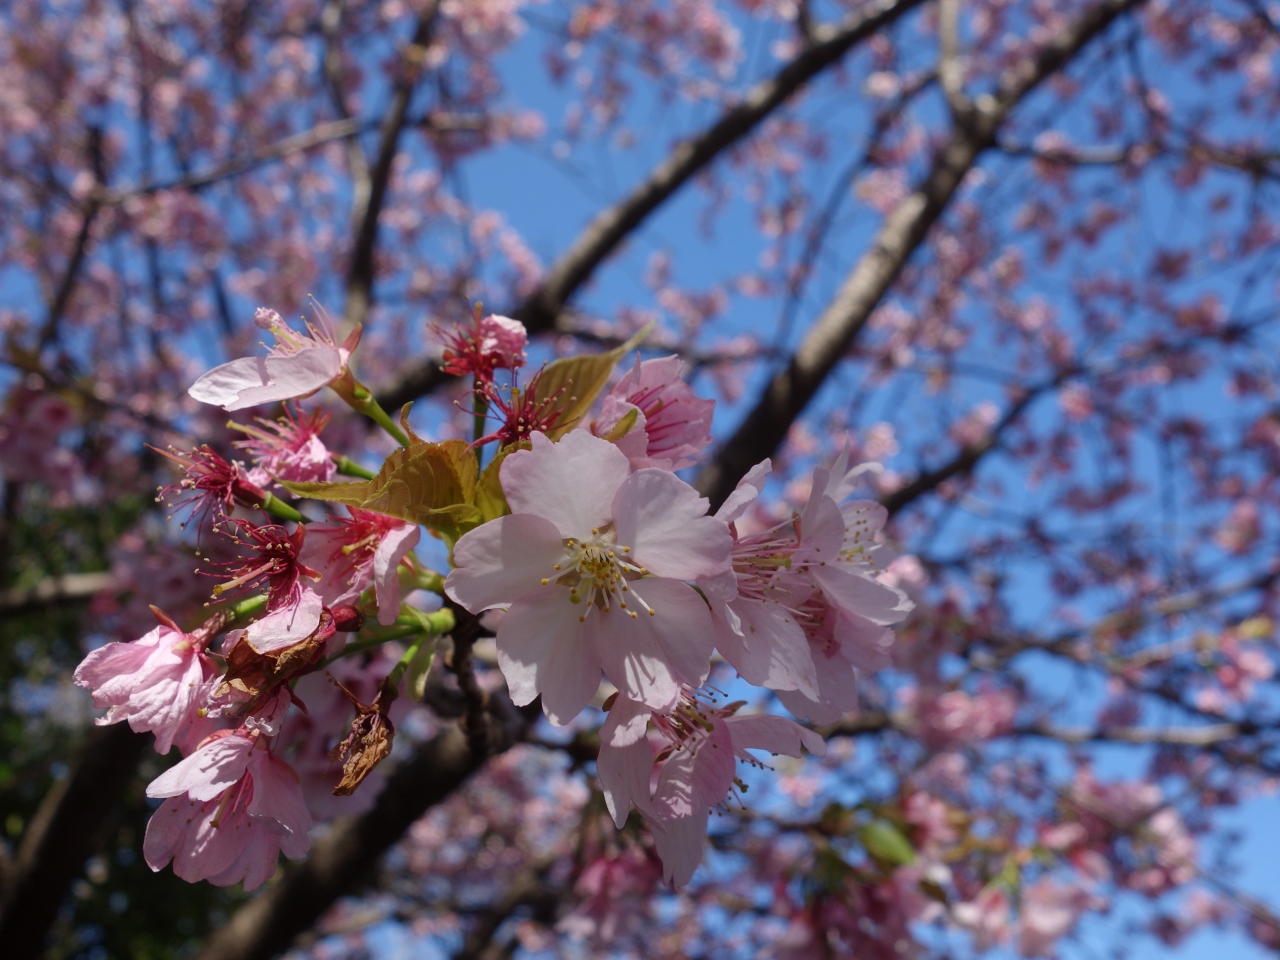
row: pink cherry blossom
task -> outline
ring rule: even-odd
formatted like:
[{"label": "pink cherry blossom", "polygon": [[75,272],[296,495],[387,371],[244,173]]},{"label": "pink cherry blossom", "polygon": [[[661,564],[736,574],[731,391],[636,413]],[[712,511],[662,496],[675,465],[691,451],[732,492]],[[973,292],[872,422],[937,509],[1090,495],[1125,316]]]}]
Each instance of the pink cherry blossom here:
[{"label": "pink cherry blossom", "polygon": [[224,887],[242,881],[247,891],[259,886],[274,872],[280,851],[293,860],[307,855],[312,818],[304,802],[297,775],[287,763],[269,750],[257,732],[240,730],[210,740],[147,787],[148,796],[167,799],[150,819],[144,842],[144,854],[149,866],[157,872],[172,860],[175,874],[190,882],[206,880]]},{"label": "pink cherry blossom", "polygon": [[268,592],[267,607],[271,610],[296,606],[303,596],[304,580],[317,581],[321,576],[299,558],[305,542],[307,526],[300,524],[291,532],[279,524],[256,525],[240,518],[229,518],[222,529],[238,546],[250,548],[250,554],[237,560],[219,564],[232,577],[214,586],[214,596],[241,593],[256,588],[266,588]]},{"label": "pink cherry blossom", "polygon": [[913,605],[903,592],[877,579],[884,553],[874,538],[886,520],[880,505],[863,500],[841,507],[835,497],[845,498],[866,466],[849,471],[838,461],[836,471],[816,470],[809,501],[800,517],[755,533],[739,535],[737,521],[763,490],[771,465],[765,460],[746,475],[717,513],[734,534],[733,572],[700,583],[711,604],[717,648],[748,682],[777,690],[790,710],[815,722],[832,722],[856,706],[855,669],[877,669],[888,664],[886,649],[893,636],[885,627],[904,618]]},{"label": "pink cherry blossom", "polygon": [[[601,732],[597,771],[608,809],[619,829],[624,823],[633,804],[653,826],[654,842],[664,866],[664,880],[685,887],[701,860],[709,810],[722,802],[734,785],[736,758],[758,768],[762,763],[746,751],[760,750],[799,758],[803,750],[823,756],[827,747],[819,735],[784,717],[767,714],[735,716],[739,703],[723,708],[712,707],[686,691],[673,710],[663,713],[620,696],[614,702]],[[651,723],[655,737],[662,746],[656,785],[651,786],[655,757],[648,731]]]},{"label": "pink cherry blossom", "polygon": [[260,307],[255,315],[255,323],[275,336],[276,343],[266,357],[239,358],[218,366],[199,377],[187,392],[194,399],[232,411],[254,406],[310,396],[344,375],[360,337],[360,327],[355,328],[342,345],[337,344],[335,332],[322,313],[315,323],[307,321],[305,335],[287,326],[276,311]]},{"label": "pink cherry blossom", "polygon": [[327,605],[354,604],[372,583],[377,599],[379,622],[384,625],[393,624],[400,611],[399,565],[420,540],[421,530],[417,525],[351,506],[349,518],[335,517],[324,523],[309,525],[307,542],[300,555],[301,562],[320,571],[319,590]]},{"label": "pink cherry blossom", "polygon": [[248,473],[249,481],[261,487],[267,487],[273,480],[297,482],[329,482],[337,472],[337,466],[331,454],[319,436],[331,417],[326,411],[303,413],[286,405],[285,416],[273,421],[259,418],[260,427],[243,424],[232,425],[248,435],[250,439],[235,442],[235,446],[247,451],[256,463]]},{"label": "pink cherry blossom", "polygon": [[497,631],[498,660],[515,702],[523,706],[541,694],[546,713],[555,723],[566,723],[578,713],[596,691],[601,670],[625,695],[659,709],[673,705],[683,684],[700,685],[708,673],[712,646],[710,617],[705,603],[685,581],[717,576],[729,569],[730,532],[722,521],[706,516],[707,501],[673,474],[653,468],[631,472],[627,458],[615,446],[584,431],[572,431],[555,444],[540,433],[532,436],[533,449],[510,454],[501,465],[501,481],[513,514],[482,525],[460,539],[454,549],[455,567],[445,583],[448,595],[472,612],[511,604]]},{"label": "pink cherry blossom", "polygon": [[634,469],[649,467],[676,470],[691,466],[696,462],[695,458],[710,442],[710,429],[715,401],[697,397],[680,376],[683,363],[677,355],[642,362],[637,354],[636,364],[618,382],[604,399],[600,415],[592,426],[593,432],[602,436],[608,433],[633,410],[636,414],[636,422],[618,443],[627,455]]},{"label": "pink cherry blossom", "polygon": [[149,731],[155,734],[155,749],[162,754],[168,753],[173,743],[195,719],[216,671],[213,661],[203,652],[209,637],[185,633],[166,617],[157,613],[161,624],[141,638],[132,642],[112,642],[91,652],[76,669],[73,682],[90,690],[96,707],[107,708],[108,714],[94,721],[100,725],[127,720],[131,728],[139,732]]},{"label": "pink cherry blossom", "polygon": [[517,320],[497,315],[479,316],[478,311],[471,327],[458,326],[447,332],[437,329],[437,337],[444,342],[443,367],[446,372],[462,376],[473,376],[483,381],[491,381],[495,369],[515,369],[525,364],[525,350],[528,340],[525,326]]}]

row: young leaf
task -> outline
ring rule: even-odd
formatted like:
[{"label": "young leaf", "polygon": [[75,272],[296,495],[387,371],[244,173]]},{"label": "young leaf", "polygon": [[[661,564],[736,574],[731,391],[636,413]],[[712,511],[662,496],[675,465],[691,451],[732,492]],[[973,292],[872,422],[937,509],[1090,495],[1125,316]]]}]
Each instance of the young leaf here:
[{"label": "young leaf", "polygon": [[647,337],[654,324],[649,324],[625,343],[605,353],[573,356],[557,359],[546,366],[541,372],[536,382],[535,397],[538,401],[545,401],[560,391],[556,404],[564,409],[560,426],[548,434],[553,441],[572,429],[587,412],[608,381],[610,375],[618,360],[635,348]]},{"label": "young leaf", "polygon": [[500,480],[501,465],[508,455],[516,450],[532,448],[527,440],[501,448],[485,468],[476,485],[474,502],[479,514],[481,523],[503,516],[510,511]]},{"label": "young leaf", "polygon": [[877,819],[862,826],[858,832],[859,838],[872,857],[879,861],[895,865],[906,865],[915,861],[916,854],[908,839],[889,820]]},{"label": "young leaf", "polygon": [[373,480],[350,482],[290,482],[283,485],[299,496],[345,504],[421,524],[447,535],[456,535],[457,527],[475,514],[474,500],[477,469],[474,453],[462,440],[451,440],[444,443],[415,442],[391,453]]}]

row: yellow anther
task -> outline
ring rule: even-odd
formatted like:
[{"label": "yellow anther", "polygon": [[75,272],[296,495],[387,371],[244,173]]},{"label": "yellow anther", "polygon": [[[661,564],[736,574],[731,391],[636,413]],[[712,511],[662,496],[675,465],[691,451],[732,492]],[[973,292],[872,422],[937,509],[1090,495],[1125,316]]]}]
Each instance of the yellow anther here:
[{"label": "yellow anther", "polygon": [[548,578],[542,578],[541,581],[540,581],[542,585],[547,585],[549,582]]},{"label": "yellow anther", "polygon": [[650,616],[654,616],[656,615],[656,611],[652,609],[648,609],[650,610],[648,611]]},{"label": "yellow anther", "polygon": [[561,568],[561,564],[557,564],[552,568],[555,570],[560,570]]}]

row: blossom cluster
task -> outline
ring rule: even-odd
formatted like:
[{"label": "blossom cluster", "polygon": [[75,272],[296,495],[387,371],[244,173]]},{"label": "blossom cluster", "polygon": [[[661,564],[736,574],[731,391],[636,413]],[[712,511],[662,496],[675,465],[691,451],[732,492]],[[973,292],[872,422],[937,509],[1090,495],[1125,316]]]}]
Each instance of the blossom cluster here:
[{"label": "blossom cluster", "polygon": [[[430,665],[436,642],[464,616],[496,611],[496,659],[511,700],[519,707],[538,701],[551,725],[569,725],[593,707],[605,710],[596,769],[608,810],[620,829],[634,810],[648,827],[668,881],[685,886],[701,861],[709,812],[747,789],[736,766],[766,767],[759,755],[823,754],[825,742],[808,724],[830,723],[856,708],[858,671],[877,669],[912,602],[883,575],[891,556],[881,537],[887,514],[877,503],[850,498],[866,466],[850,468],[847,455],[815,471],[807,502],[788,519],[768,525],[753,520],[771,470],[769,460],[756,466],[717,510],[675,471],[694,465],[709,443],[714,402],[692,394],[678,357],[636,358],[607,391],[608,373],[626,350],[545,365],[520,386],[528,338],[518,321],[477,312],[473,324],[442,333],[445,370],[470,379],[477,421],[474,440],[430,443],[391,421],[350,371],[358,330],[341,344],[323,320],[294,331],[274,311],[259,310],[257,321],[277,339],[268,357],[235,359],[199,377],[189,394],[232,411],[285,402],[281,417],[237,425],[248,465],[202,445],[168,454],[184,475],[161,494],[233,553],[199,571],[216,579],[205,621],[185,629],[153,606],[160,625],[135,642],[107,644],[88,655],[74,677],[112,721],[153,733],[160,753],[177,746],[184,758],[150,784],[147,795],[162,801],[149,824],[144,853],[153,870],[172,862],[180,878],[257,887],[274,872],[279,854],[303,857],[314,821],[367,808],[382,781],[374,769],[393,750],[395,705]],[[331,417],[323,408],[304,413],[297,403],[326,387],[386,428],[402,445],[374,474],[328,448],[321,436]],[[717,656],[747,683],[771,692],[794,718],[745,710],[708,683]],[[450,549],[447,576],[428,569],[415,554],[424,527]],[[438,610],[428,611],[403,603],[405,589],[438,593]],[[321,518],[303,511],[296,496],[332,504]],[[484,418],[498,421],[497,430],[485,437]],[[481,455],[495,446],[481,477]]]}]

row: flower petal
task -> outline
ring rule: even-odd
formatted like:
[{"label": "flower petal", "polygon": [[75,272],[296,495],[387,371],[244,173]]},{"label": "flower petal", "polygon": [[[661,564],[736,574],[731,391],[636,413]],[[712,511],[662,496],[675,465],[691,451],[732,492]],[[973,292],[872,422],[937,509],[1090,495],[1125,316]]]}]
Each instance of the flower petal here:
[{"label": "flower petal", "polygon": [[186,793],[195,801],[212,800],[241,779],[247,768],[249,754],[255,742],[247,737],[233,734],[207,744],[164,773],[149,784],[146,792],[149,797],[173,797]]},{"label": "flower petal", "polygon": [[[618,608],[608,612],[592,610],[587,621],[590,635],[594,636],[608,678],[629,698],[659,710],[668,709],[679,694],[682,684],[698,687],[708,675],[713,644],[710,615],[705,603],[691,587],[681,581],[663,578],[630,581],[628,585],[633,598],[628,607],[639,616],[633,617]],[[646,613],[646,606],[654,611],[653,616]]]},{"label": "flower petal", "polygon": [[[538,589],[542,578],[556,575],[554,566],[566,559],[560,532],[551,521],[531,514],[514,514],[485,523],[464,535],[454,547],[454,568],[446,578],[446,594],[474,614],[501,605],[509,604]],[[563,594],[558,586],[551,589]]]},{"label": "flower petal", "polygon": [[811,572],[830,601],[847,612],[864,618],[880,625],[886,625],[902,621],[915,606],[904,592],[874,580],[828,565],[811,568]]},{"label": "flower petal", "polygon": [[392,527],[378,544],[373,557],[374,584],[378,608],[378,620],[381,625],[388,626],[394,623],[400,611],[400,588],[398,570],[400,563],[419,541],[422,532],[418,525],[405,522]]},{"label": "flower petal", "polygon": [[534,594],[514,603],[499,625],[496,639],[499,665],[506,679],[513,702],[522,707],[541,693],[544,711],[553,724],[562,725],[572,720],[586,705],[600,685],[600,657],[581,621],[580,605],[571,604],[564,588],[549,586],[545,595]]},{"label": "flower petal", "polygon": [[814,732],[785,717],[769,714],[728,717],[725,721],[731,733],[734,750],[755,749],[763,750],[775,755],[780,754],[798,758],[802,755],[802,747],[810,753],[819,756],[826,755],[826,744],[822,737]]},{"label": "flower petal", "polygon": [[726,499],[714,516],[728,524],[737,520],[751,503],[755,501],[763,491],[766,479],[771,470],[771,459],[767,458],[749,470]]},{"label": "flower petal", "polygon": [[555,444],[539,432],[531,435],[532,449],[513,452],[505,458],[500,469],[501,484],[513,514],[532,514],[553,522],[563,538],[588,539],[593,529],[609,523],[615,493],[630,474],[630,466],[625,454],[614,445],[583,430],[573,430]]},{"label": "flower petal", "polygon": [[622,484],[613,500],[612,510],[619,544],[630,546],[635,560],[657,576],[689,580],[713,577],[730,569],[731,534],[723,521],[706,515],[708,503],[695,489],[671,473],[655,468],[647,468],[635,472]]}]

